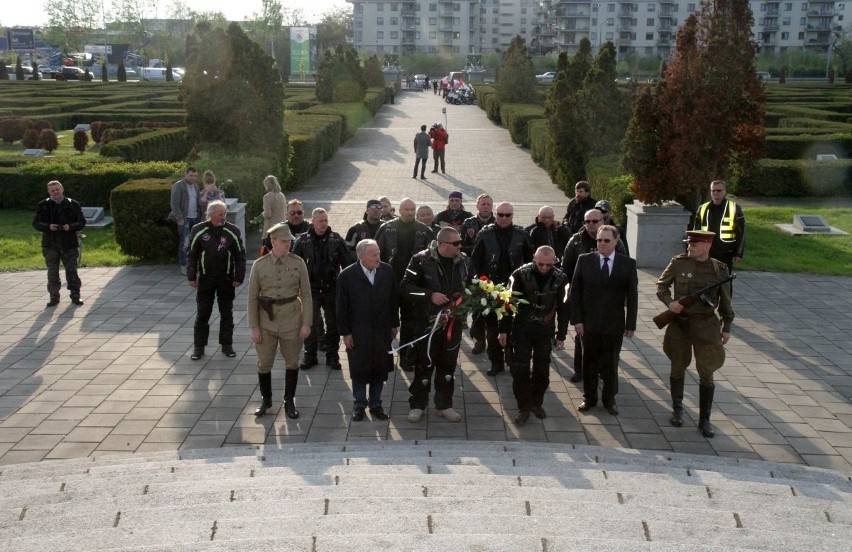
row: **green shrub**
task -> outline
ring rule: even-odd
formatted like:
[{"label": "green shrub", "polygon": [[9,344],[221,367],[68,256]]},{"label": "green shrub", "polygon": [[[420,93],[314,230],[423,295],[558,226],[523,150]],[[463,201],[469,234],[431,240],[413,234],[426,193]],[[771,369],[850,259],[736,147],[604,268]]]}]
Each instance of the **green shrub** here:
[{"label": "green shrub", "polygon": [[178,128],[174,129],[158,129],[145,132],[137,136],[116,140],[101,146],[100,155],[107,157],[116,157],[126,161],[154,161],[158,160],[177,161],[185,159],[191,149],[191,145],[188,140],[186,128]]},{"label": "green shrub", "polygon": [[550,172],[552,145],[553,141],[549,129],[547,119],[534,119],[529,122],[528,127],[528,133],[530,142],[531,156],[536,163]]},{"label": "green shrub", "polygon": [[315,114],[308,112],[286,113],[284,123],[289,138],[292,155],[290,178],[287,183],[287,187],[291,189],[304,183],[319,170],[321,163],[333,157],[340,145],[343,123],[343,117],[339,115],[330,115]]},{"label": "green shrub", "polygon": [[108,144],[112,141],[135,137],[145,133],[150,132],[150,129],[142,128],[134,128],[130,129],[122,128],[110,128],[103,131],[100,138],[100,143],[104,145]]},{"label": "green shrub", "polygon": [[52,180],[59,180],[63,185],[68,196],[87,206],[108,206],[111,190],[117,186],[133,178],[177,178],[186,167],[181,163],[152,162],[148,163],[94,162],[74,157],[49,161],[39,160],[28,160],[11,167],[0,167],[0,208],[12,208],[33,209],[40,200],[47,197],[45,184]]},{"label": "green shrub", "polygon": [[[303,113],[322,115],[336,115],[342,117],[343,124],[340,142],[341,144],[353,136],[356,130],[371,120],[372,116],[367,106],[363,103],[357,102],[351,103],[334,103],[324,104],[312,107],[302,112]],[[286,119],[285,121],[285,130],[286,128]]]},{"label": "green shrub", "polygon": [[490,86],[476,86],[477,101],[478,105],[485,111],[488,118],[497,124],[501,124],[500,115],[500,103],[495,89]]},{"label": "green shrub", "polygon": [[512,141],[524,147],[530,147],[530,141],[528,125],[531,120],[540,119],[544,119],[544,109],[542,106],[527,104],[502,104],[500,108],[500,118],[504,127],[509,131]]},{"label": "green shrub", "polygon": [[386,102],[386,90],[383,88],[372,88],[367,90],[364,101],[364,103],[373,117]]},{"label": "green shrub", "polygon": [[767,149],[767,159],[815,159],[817,154],[834,154],[842,158],[848,158],[852,153],[852,133],[848,134],[818,135],[807,134],[795,136],[783,136],[775,135],[766,138]]},{"label": "green shrub", "polygon": [[170,194],[174,180],[150,179],[128,181],[113,189],[110,198],[110,212],[114,219],[115,237],[116,241],[124,253],[146,259],[162,260],[176,257],[178,246],[178,232],[175,222],[167,220],[170,210]]},{"label": "green shrub", "polygon": [[758,162],[749,173],[732,181],[732,193],[743,196],[790,197],[815,197],[844,196],[852,193],[852,160],[845,159],[834,161],[764,159]]}]

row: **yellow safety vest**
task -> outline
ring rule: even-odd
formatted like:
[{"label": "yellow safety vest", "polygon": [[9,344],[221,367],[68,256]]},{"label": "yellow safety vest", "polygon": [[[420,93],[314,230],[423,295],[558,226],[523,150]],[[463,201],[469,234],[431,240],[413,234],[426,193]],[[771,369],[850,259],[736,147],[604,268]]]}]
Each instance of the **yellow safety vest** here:
[{"label": "yellow safety vest", "polygon": [[[732,242],[736,241],[735,228],[736,202],[730,200],[726,200],[727,204],[724,214],[720,222],[719,237],[722,242]],[[701,223],[700,231],[711,231],[708,227],[708,222],[707,211],[711,202],[708,202],[701,205],[699,211],[699,219]]]}]

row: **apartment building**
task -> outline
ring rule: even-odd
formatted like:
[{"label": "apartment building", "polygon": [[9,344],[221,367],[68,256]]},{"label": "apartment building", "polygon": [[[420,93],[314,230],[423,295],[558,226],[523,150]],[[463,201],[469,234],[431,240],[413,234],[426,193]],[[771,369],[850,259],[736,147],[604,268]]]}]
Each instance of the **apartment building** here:
[{"label": "apartment building", "polygon": [[[515,35],[522,35],[533,55],[564,51],[573,54],[584,37],[589,39],[595,52],[608,40],[615,44],[619,56],[655,56],[668,57],[674,48],[677,29],[699,6],[698,0],[621,0],[617,1],[563,0],[414,0],[395,2],[383,0],[348,0],[353,6],[353,38],[356,49],[377,53],[486,54],[505,51]],[[788,50],[810,50],[823,53],[840,38],[842,29],[848,26],[852,0],[837,2],[832,0],[800,1],[763,0],[750,2],[754,17],[753,34],[761,48],[778,54]]]},{"label": "apartment building", "polygon": [[[582,38],[589,38],[595,52],[608,40],[615,44],[619,56],[659,56],[666,58],[674,50],[676,30],[699,5],[697,0],[675,0],[594,2],[587,0],[542,0],[537,10],[537,24],[533,29],[531,48],[545,52],[560,51],[575,52]],[[779,53],[789,50],[810,50],[824,52],[837,41],[843,28],[848,25],[849,12],[846,3],[829,0],[788,2],[771,0],[750,2],[754,18],[753,34],[761,49]]]}]

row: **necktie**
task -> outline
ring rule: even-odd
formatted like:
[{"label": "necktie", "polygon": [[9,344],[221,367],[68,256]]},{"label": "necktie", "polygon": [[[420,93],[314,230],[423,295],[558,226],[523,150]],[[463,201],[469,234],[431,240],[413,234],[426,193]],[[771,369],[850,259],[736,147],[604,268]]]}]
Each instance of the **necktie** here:
[{"label": "necktie", "polygon": [[602,277],[605,281],[609,276],[609,268],[608,264],[609,258],[607,257],[603,257],[603,264],[601,270]]}]

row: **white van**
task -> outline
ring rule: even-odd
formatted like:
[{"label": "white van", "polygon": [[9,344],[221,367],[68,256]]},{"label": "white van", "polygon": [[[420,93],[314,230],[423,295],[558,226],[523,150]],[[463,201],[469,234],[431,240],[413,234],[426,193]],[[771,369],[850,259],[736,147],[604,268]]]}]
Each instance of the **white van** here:
[{"label": "white van", "polygon": [[[166,81],[166,68],[156,67],[144,67],[140,69],[140,79],[144,81]],[[175,82],[180,82],[182,76],[173,70],[172,74]]]}]

